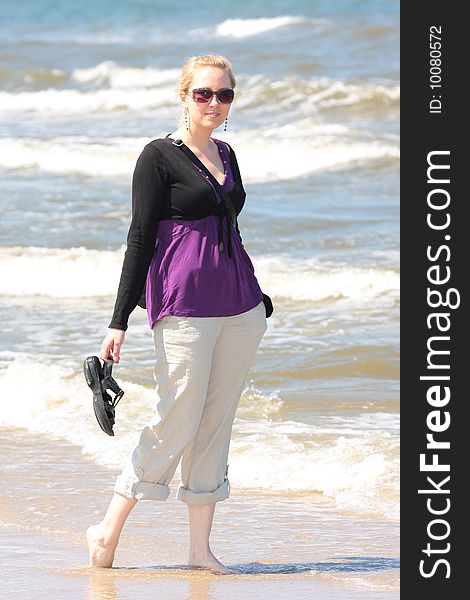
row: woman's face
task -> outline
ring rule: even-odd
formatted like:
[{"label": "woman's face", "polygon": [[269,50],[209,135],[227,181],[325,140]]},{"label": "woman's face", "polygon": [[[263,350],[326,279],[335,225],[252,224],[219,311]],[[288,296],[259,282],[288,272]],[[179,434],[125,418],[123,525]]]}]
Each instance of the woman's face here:
[{"label": "woman's face", "polygon": [[212,130],[221,125],[227,117],[230,110],[230,104],[223,104],[218,101],[214,94],[210,101],[205,103],[196,103],[191,96],[191,91],[198,88],[206,88],[217,91],[223,88],[231,88],[231,84],[229,75],[227,71],[223,69],[212,67],[200,67],[194,71],[193,79],[186,95],[181,98],[184,106],[188,108],[189,116],[190,126],[197,126],[207,128]]}]

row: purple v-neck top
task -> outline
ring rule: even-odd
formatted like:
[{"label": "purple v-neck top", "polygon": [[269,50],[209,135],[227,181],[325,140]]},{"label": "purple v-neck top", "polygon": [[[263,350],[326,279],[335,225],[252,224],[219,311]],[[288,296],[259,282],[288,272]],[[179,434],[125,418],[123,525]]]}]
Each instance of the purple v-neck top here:
[{"label": "purple v-neck top", "polygon": [[[234,225],[230,222],[232,245],[232,259],[228,255],[228,251],[220,252],[218,246],[218,218],[215,214],[198,220],[166,219],[158,221],[156,245],[148,272],[146,284],[146,302],[149,325],[152,329],[158,320],[168,315],[199,317],[211,317],[232,316],[252,309],[262,301],[263,295],[254,273],[254,268]],[[226,169],[224,188],[229,192],[233,183],[233,174],[231,169],[228,148],[222,141],[212,138],[217,145]],[[227,222],[224,218],[224,239],[227,239]],[[218,203],[221,199],[214,188]],[[201,171],[202,178],[207,176]]]}]

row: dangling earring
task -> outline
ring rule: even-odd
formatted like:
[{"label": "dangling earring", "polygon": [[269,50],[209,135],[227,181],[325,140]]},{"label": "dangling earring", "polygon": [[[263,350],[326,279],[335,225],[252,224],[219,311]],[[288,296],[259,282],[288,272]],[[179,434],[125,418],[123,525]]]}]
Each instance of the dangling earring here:
[{"label": "dangling earring", "polygon": [[184,119],[187,132],[188,130],[189,132],[189,117],[188,110],[186,107],[184,113]]},{"label": "dangling earring", "polygon": [[228,131],[227,130],[228,116],[225,120],[224,129],[224,131]]}]

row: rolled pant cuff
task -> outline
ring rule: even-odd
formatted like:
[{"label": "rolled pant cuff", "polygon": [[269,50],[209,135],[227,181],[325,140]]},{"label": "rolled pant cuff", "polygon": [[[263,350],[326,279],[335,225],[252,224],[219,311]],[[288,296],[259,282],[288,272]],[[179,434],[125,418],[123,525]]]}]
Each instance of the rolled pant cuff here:
[{"label": "rolled pant cuff", "polygon": [[169,486],[159,484],[150,482],[130,480],[118,475],[114,488],[114,491],[130,499],[139,500],[153,500],[166,501],[170,493],[170,489]]},{"label": "rolled pant cuff", "polygon": [[230,494],[230,485],[228,479],[226,479],[221,486],[212,492],[201,492],[197,493],[185,488],[180,484],[179,484],[176,496],[177,499],[182,501],[189,505],[199,505],[210,504],[227,499]]}]

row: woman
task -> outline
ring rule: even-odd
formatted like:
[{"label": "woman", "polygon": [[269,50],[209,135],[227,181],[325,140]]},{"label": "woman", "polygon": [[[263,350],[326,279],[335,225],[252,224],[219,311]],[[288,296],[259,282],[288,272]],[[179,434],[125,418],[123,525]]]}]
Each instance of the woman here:
[{"label": "woman", "polygon": [[236,217],[243,207],[245,195],[235,155],[229,144],[211,137],[213,130],[227,120],[234,94],[235,81],[229,61],[221,56],[205,55],[189,58],[183,67],[179,87],[182,115],[179,128],[165,138],[154,140],[145,147],[136,164],[132,187],[132,218],[114,313],[101,349],[101,359],[106,359],[111,353],[115,363],[119,361],[129,315],[138,303],[144,289],[149,324],[153,332],[156,355],[154,375],[158,400],[156,417],[145,428],[128,464],[117,479],[112,500],[103,521],[87,530],[91,566],[111,567],[122,528],[131,510],[139,499],[167,500],[169,484],[181,458],[181,480],[176,497],[188,505],[190,532],[189,565],[220,573],[231,573],[210,551],[209,538],[216,503],[230,496],[227,460],[233,419],[249,368],[266,328],[267,309],[250,260],[241,242]]}]

